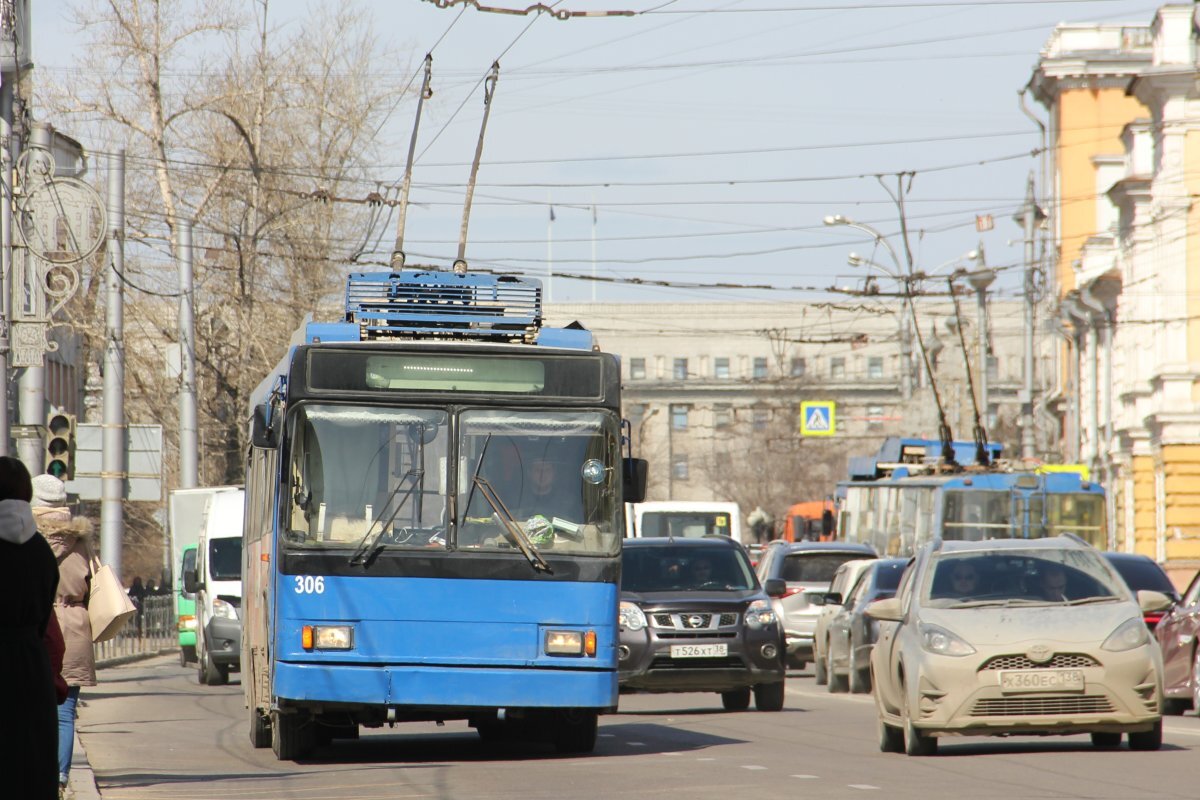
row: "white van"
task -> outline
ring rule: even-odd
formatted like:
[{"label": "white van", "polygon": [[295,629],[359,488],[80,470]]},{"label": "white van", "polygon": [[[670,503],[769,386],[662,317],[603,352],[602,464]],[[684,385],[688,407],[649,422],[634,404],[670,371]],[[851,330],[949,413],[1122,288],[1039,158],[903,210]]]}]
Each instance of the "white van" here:
[{"label": "white van", "polygon": [[743,544],[740,510],[738,505],[732,502],[686,501],[652,501],[629,505],[626,516],[627,536],[647,537],[671,536],[685,538],[694,538],[712,534],[727,535]]},{"label": "white van", "polygon": [[196,593],[195,610],[197,627],[196,648],[199,683],[214,685],[227,683],[230,671],[240,671],[242,576],[242,541],[245,495],[242,489],[215,493],[209,503],[197,546],[195,570],[185,575],[185,590]]}]

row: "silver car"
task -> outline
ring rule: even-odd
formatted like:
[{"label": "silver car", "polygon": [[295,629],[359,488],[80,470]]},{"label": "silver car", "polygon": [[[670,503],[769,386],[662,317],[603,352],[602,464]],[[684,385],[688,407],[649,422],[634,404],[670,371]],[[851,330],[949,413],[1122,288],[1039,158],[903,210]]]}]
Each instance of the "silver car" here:
[{"label": "silver car", "polygon": [[[840,612],[842,606],[821,600],[822,607],[817,617],[814,635],[814,667],[815,681],[817,685],[825,685],[828,680],[827,658],[828,654],[828,629],[830,621]],[[876,559],[856,559],[842,564],[837,570],[831,583],[827,596],[835,594],[844,598],[856,583],[863,570]]]},{"label": "silver car", "polygon": [[875,550],[867,545],[842,542],[804,542],[800,543],[774,542],[768,546],[757,566],[757,572],[761,583],[774,578],[786,581],[786,591],[782,597],[773,598],[773,608],[778,618],[783,619],[786,662],[790,668],[800,669],[813,659],[816,624],[824,596],[828,591],[837,568],[847,561],[875,557]]},{"label": "silver car", "polygon": [[1144,611],[1169,606],[1170,599],[1158,592],[1142,591],[1135,597],[1098,550],[1070,535],[1030,540],[936,541],[919,550],[914,563],[905,573],[895,597],[870,604],[866,614],[882,622],[870,660],[882,751],[923,755],[936,753],[939,737],[958,735],[1060,735],[1089,733],[1096,747],[1115,748],[1126,733],[1132,750],[1158,750],[1162,740],[1162,664],[1159,651],[1143,620]]}]

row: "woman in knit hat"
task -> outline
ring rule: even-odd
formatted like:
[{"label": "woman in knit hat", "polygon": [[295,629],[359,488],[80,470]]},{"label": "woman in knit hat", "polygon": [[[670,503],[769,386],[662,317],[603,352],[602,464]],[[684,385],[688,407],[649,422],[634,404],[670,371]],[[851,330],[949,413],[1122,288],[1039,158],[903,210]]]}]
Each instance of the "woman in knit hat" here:
[{"label": "woman in knit hat", "polygon": [[32,512],[37,528],[50,544],[58,563],[59,579],[55,609],[66,646],[62,674],[69,687],[68,699],[58,706],[59,736],[58,768],[60,785],[67,785],[73,751],[76,708],[80,687],[97,685],[91,627],[87,607],[92,573],[91,522],[83,517],[74,517],[66,505],[66,490],[62,481],[48,473],[33,477]]},{"label": "woman in knit hat", "polygon": [[44,638],[54,616],[53,605],[58,577],[53,551],[35,527],[29,504],[32,493],[29,472],[18,459],[0,456],[0,628],[5,634],[0,650],[0,703],[10,724],[0,734],[0,772],[4,780],[3,796],[51,800],[58,795],[56,700],[52,668]]}]

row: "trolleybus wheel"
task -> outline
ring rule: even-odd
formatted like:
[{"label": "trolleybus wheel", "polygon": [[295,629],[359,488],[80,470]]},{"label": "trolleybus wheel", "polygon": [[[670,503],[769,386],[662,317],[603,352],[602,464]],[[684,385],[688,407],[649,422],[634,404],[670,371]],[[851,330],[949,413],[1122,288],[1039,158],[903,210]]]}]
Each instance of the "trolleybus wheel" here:
[{"label": "trolleybus wheel", "polygon": [[222,668],[214,664],[206,649],[201,660],[201,669],[203,674],[201,682],[212,686],[224,685],[228,683],[228,668]]},{"label": "trolleybus wheel", "polygon": [[598,716],[595,710],[572,709],[560,712],[556,717],[554,746],[558,753],[588,753],[594,750],[597,737]]},{"label": "trolleybus wheel", "polygon": [[283,714],[276,711],[271,714],[270,730],[272,750],[278,760],[297,760],[310,754],[316,745],[314,723],[308,715],[299,713]]}]

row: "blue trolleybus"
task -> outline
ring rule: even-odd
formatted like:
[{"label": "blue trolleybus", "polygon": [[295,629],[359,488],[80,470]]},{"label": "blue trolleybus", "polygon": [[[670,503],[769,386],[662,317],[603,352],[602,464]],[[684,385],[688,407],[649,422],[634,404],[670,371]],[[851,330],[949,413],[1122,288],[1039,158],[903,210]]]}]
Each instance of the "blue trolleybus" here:
[{"label": "blue trolleybus", "polygon": [[850,480],[839,484],[838,539],[870,544],[883,556],[908,556],[931,539],[975,540],[993,538],[1036,538],[1072,533],[1100,549],[1108,549],[1105,493],[1103,487],[1075,471],[1044,471],[1006,467],[999,459],[1000,445],[988,444],[988,465],[982,465],[973,457],[974,443],[954,442],[955,468],[945,470],[939,441],[889,438],[876,456],[850,459]]},{"label": "blue trolleybus", "polygon": [[345,322],[306,325],[251,399],[246,484],[242,666],[251,742],[257,747],[271,746],[279,759],[298,759],[332,738],[357,738],[360,729],[405,721],[466,720],[483,739],[525,737],[552,742],[559,752],[591,752],[599,715],[617,707],[617,613],[623,502],[643,499],[646,462],[624,457],[617,359],[596,349],[586,329],[542,327],[539,282],[501,276],[412,271],[348,276]]}]

